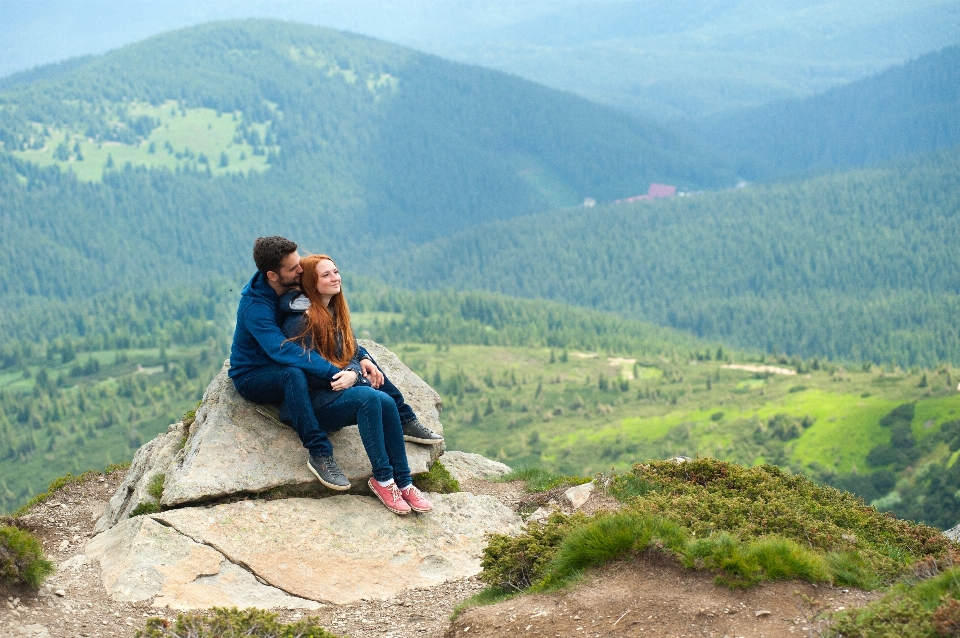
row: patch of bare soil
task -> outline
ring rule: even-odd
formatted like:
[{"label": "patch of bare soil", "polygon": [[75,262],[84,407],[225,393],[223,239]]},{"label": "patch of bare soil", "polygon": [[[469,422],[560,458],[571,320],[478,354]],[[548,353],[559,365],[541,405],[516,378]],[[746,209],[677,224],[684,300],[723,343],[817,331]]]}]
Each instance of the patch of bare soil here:
[{"label": "patch of bare soil", "polygon": [[735,590],[713,584],[711,574],[684,569],[671,557],[652,551],[634,560],[611,564],[588,575],[574,587],[554,593],[522,596],[493,605],[468,609],[453,622],[445,634],[445,638],[474,638],[510,636],[587,637],[719,637],[794,638],[819,635],[826,625],[813,619],[821,612],[861,606],[876,598],[879,594],[793,582],[769,583],[746,590]]}]

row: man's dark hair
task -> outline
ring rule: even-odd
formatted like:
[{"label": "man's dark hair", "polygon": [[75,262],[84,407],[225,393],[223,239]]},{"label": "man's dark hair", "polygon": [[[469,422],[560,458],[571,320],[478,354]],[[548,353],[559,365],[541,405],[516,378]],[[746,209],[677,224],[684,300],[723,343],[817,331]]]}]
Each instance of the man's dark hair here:
[{"label": "man's dark hair", "polygon": [[258,270],[265,275],[269,271],[278,272],[282,262],[289,254],[297,250],[297,244],[283,237],[277,236],[270,236],[268,237],[260,237],[256,239],[253,250],[253,257]]}]

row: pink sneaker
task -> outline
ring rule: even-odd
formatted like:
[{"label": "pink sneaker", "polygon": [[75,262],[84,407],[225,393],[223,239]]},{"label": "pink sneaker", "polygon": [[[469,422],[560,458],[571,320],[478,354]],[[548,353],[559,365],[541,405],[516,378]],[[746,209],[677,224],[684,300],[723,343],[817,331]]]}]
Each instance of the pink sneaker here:
[{"label": "pink sneaker", "polygon": [[403,498],[413,511],[420,513],[425,513],[433,510],[433,504],[425,498],[421,492],[415,486],[411,485],[406,488],[400,490]]},{"label": "pink sneaker", "polygon": [[410,513],[411,508],[405,500],[401,492],[394,482],[383,488],[372,476],[368,481],[368,485],[373,492],[390,511],[399,515],[406,515]]}]

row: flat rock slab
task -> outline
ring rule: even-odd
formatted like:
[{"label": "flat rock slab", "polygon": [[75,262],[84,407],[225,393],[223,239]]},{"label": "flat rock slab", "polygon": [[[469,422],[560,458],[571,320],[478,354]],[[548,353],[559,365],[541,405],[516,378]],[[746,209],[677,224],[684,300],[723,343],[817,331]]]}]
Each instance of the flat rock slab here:
[{"label": "flat rock slab", "polygon": [[479,573],[482,552],[488,533],[518,533],[522,522],[516,514],[490,496],[459,493],[429,496],[436,508],[431,514],[400,517],[391,513],[372,497],[345,495],[321,499],[294,498],[270,501],[245,501],[202,508],[186,508],[159,513],[153,517],[196,541],[217,550],[233,563],[244,565],[265,582],[299,598],[343,604],[366,598],[386,599],[405,589],[427,586]]},{"label": "flat rock slab", "polygon": [[[277,488],[286,488],[295,493],[324,490],[307,467],[308,454],[294,430],[277,421],[275,408],[253,404],[240,397],[227,375],[228,363],[223,369],[207,388],[184,449],[167,468],[161,503],[164,507],[172,507],[239,494],[259,493]],[[391,352],[373,342],[363,340],[364,345],[399,389],[425,426],[442,434],[442,426],[439,421],[440,398],[433,389],[402,364]],[[366,491],[366,481],[373,473],[356,426],[349,426],[329,435],[338,464],[357,491]],[[442,452],[441,447],[406,443],[409,466],[414,474],[426,472]]]},{"label": "flat rock slab", "polygon": [[291,596],[276,588],[262,584],[248,571],[232,563],[213,548],[196,542],[174,530],[146,516],[140,516],[124,521],[90,540],[85,547],[85,559],[100,561],[102,585],[114,601],[135,602],[153,599],[153,606],[182,610],[221,607],[300,608],[315,609],[319,606],[316,602]]},{"label": "flat rock slab", "polygon": [[476,479],[487,480],[499,478],[511,471],[510,467],[502,463],[488,459],[479,454],[457,451],[448,451],[443,455],[442,464],[458,481],[469,479]]}]

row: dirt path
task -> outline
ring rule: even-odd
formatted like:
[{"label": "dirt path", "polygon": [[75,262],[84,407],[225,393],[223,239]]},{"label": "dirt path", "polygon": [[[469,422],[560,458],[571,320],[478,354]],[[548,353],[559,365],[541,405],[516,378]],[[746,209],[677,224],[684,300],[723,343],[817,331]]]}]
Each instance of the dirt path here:
[{"label": "dirt path", "polygon": [[[615,565],[590,576],[575,589],[547,596],[526,596],[488,607],[469,610],[451,624],[449,619],[455,606],[484,588],[477,577],[448,582],[435,587],[414,590],[386,600],[365,600],[349,605],[329,605],[313,612],[276,610],[284,621],[292,621],[310,613],[335,634],[357,638],[422,638],[520,635],[527,636],[796,636],[807,635],[797,591],[823,605],[844,606],[862,605],[871,595],[796,583],[766,585],[743,592],[715,586],[708,575],[685,571],[669,558],[648,555],[633,562]],[[178,613],[167,608],[153,608],[150,602],[118,603],[105,596],[98,563],[83,561],[83,548],[100,512],[123,478],[121,471],[106,477],[99,476],[65,487],[22,519],[43,543],[49,558],[57,564],[57,571],[38,592],[0,585],[0,636],[14,638],[87,638],[132,637],[152,615],[173,619]],[[519,485],[467,480],[463,486],[475,493],[490,493],[512,508],[531,507]],[[590,499],[585,509],[590,512],[605,501]],[[770,611],[769,615],[756,616],[756,611]]]}]

